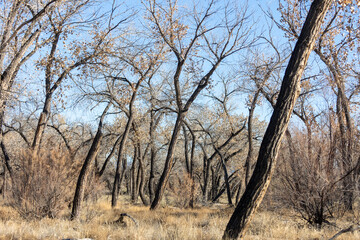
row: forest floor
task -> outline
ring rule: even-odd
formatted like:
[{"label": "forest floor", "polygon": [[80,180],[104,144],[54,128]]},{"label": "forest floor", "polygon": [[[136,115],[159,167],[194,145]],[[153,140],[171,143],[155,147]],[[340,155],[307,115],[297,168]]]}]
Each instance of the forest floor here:
[{"label": "forest floor", "polygon": [[[160,208],[155,211],[149,211],[149,207],[131,204],[122,204],[112,210],[108,199],[104,199],[95,203],[84,206],[80,219],[76,221],[67,220],[69,213],[64,213],[62,217],[57,219],[24,220],[11,207],[0,204],[0,239],[8,240],[55,239],[74,239],[89,238],[98,240],[133,239],[157,239],[171,240],[176,239],[202,239],[207,240],[220,239],[231,214],[234,209],[221,205],[191,209],[184,209],[168,207]],[[332,220],[336,227],[328,225],[320,230],[310,227],[289,210],[275,210],[271,211],[260,209],[255,215],[244,239],[249,240],[281,239],[288,240],[294,239],[301,240],[315,240],[328,239],[342,228],[347,228],[359,217],[355,214],[350,214],[340,219]],[[336,239],[351,240],[360,239],[360,231],[352,233],[345,233]],[[128,217],[124,217],[124,223],[114,223],[119,217],[121,213],[126,213],[136,220],[136,223]]]}]

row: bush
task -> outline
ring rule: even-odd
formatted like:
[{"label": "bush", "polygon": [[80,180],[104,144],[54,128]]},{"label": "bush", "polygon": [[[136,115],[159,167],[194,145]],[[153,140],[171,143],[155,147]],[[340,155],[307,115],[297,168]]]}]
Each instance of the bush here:
[{"label": "bush", "polygon": [[76,181],[79,168],[79,164],[74,163],[66,152],[58,148],[50,150],[41,150],[37,156],[34,156],[30,150],[20,153],[19,160],[19,164],[13,174],[12,193],[13,195],[10,203],[19,213],[22,217],[29,218],[39,218],[48,217],[53,218],[57,217],[62,210],[67,208],[73,197],[74,188]]},{"label": "bush", "polygon": [[181,174],[176,174],[170,179],[169,184],[167,189],[168,191],[169,196],[172,200],[172,204],[174,204],[174,206],[182,208],[193,207],[194,205],[197,201],[199,197],[199,193],[197,185],[196,185],[187,173],[179,173]]},{"label": "bush", "polygon": [[309,157],[306,146],[302,138],[298,138],[293,142],[297,143],[293,148],[291,154],[287,154],[287,150],[282,151],[279,157],[281,166],[279,172],[280,187],[281,197],[287,205],[294,209],[300,216],[310,224],[319,228],[325,223],[329,223],[329,219],[342,216],[345,212],[344,201],[343,199],[344,193],[340,179],[342,178],[342,171],[335,163],[340,162],[331,153],[329,147],[320,140],[313,142],[312,151],[312,155]]}]

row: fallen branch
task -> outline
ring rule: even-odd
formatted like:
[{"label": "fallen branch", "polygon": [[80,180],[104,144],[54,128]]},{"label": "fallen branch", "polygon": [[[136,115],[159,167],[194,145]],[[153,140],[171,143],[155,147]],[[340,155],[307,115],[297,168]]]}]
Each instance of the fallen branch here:
[{"label": "fallen branch", "polygon": [[340,236],[341,235],[348,232],[354,233],[353,232],[358,230],[360,229],[360,225],[353,225],[349,227],[340,231],[334,235],[334,236],[329,239],[329,240],[333,240]]},{"label": "fallen branch", "polygon": [[126,227],[126,221],[125,223],[124,218],[125,216],[129,218],[135,223],[136,227],[138,227],[138,222],[131,216],[126,213],[121,213],[120,216],[120,218],[112,223],[116,224],[120,224],[118,223],[125,225]]}]

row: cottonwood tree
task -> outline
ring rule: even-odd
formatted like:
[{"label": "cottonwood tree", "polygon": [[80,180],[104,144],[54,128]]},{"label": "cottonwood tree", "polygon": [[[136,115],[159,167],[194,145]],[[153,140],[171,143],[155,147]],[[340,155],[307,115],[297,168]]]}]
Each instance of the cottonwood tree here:
[{"label": "cottonwood tree", "polygon": [[327,11],[332,3],[332,0],[314,0],[310,8],[307,17],[304,23],[298,40],[293,51],[286,69],[277,101],[273,113],[261,144],[258,157],[255,168],[246,189],[228,223],[222,239],[235,239],[243,236],[252,216],[260,204],[270,183],[271,177],[275,167],[277,154],[281,143],[281,140],[286,130],[297,98],[300,92],[300,80],[310,54],[314,46]]},{"label": "cottonwood tree", "polygon": [[[217,133],[218,137],[213,136],[210,131],[204,128],[204,126],[199,122],[200,127],[203,132],[208,136],[209,140],[209,144],[212,149],[212,155],[207,154],[205,146],[201,145],[203,151],[205,164],[204,179],[209,180],[210,172],[211,168],[212,183],[210,195],[214,203],[226,189],[228,204],[232,206],[232,192],[230,186],[230,177],[227,168],[227,163],[234,157],[243,151],[243,148],[241,147],[237,149],[233,146],[240,145],[234,143],[234,140],[241,142],[240,138],[238,137],[245,129],[245,120],[244,124],[237,129],[231,130],[229,134],[227,134],[223,131],[218,131]],[[224,181],[224,185],[223,190],[219,190],[220,177],[222,177],[221,170],[223,171]],[[217,158],[219,161],[212,166],[212,161]],[[204,183],[204,188],[208,186]],[[205,190],[204,192],[206,195],[207,193]]]},{"label": "cottonwood tree", "polygon": [[[175,67],[172,79],[175,93],[176,113],[176,118],[162,173],[157,186],[154,199],[151,205],[150,209],[156,209],[161,201],[173,164],[173,157],[175,148],[182,124],[185,117],[191,106],[204,88],[209,85],[212,76],[215,71],[226,58],[243,49],[249,47],[254,40],[251,33],[251,26],[248,21],[248,17],[245,6],[240,13],[235,6],[228,3],[219,10],[215,1],[207,2],[204,7],[197,6],[193,8],[193,12],[188,13],[178,5],[176,1],[169,1],[165,3],[158,1],[149,1],[144,4],[149,14],[149,20],[155,34],[157,34],[159,41],[166,43],[169,49],[175,57]],[[194,87],[186,100],[184,95],[181,85],[182,77],[186,70],[194,69],[189,72],[194,80]],[[201,64],[204,59],[204,67],[197,69],[197,64]],[[222,20],[217,23],[216,18]]]},{"label": "cottonwood tree", "polygon": [[41,3],[37,1],[21,1],[15,0],[13,1],[2,1],[1,6],[0,31],[2,34],[0,42],[0,142],[5,159],[6,166],[9,166],[9,156],[3,142],[3,132],[4,117],[7,103],[10,99],[16,78],[21,68],[39,49],[43,44],[47,42],[47,38],[42,38],[41,36],[47,24],[45,19],[45,15],[51,12],[63,1],[59,0],[55,0],[45,1]]},{"label": "cottonwood tree", "polygon": [[[112,19],[108,20],[108,25],[103,29],[98,28],[99,22],[105,21],[104,16],[98,16],[94,13],[85,15],[84,11],[93,3],[89,0],[83,1],[68,1],[62,5],[60,9],[56,9],[53,14],[47,16],[49,22],[51,35],[48,54],[37,62],[38,68],[44,70],[45,74],[44,84],[45,90],[44,106],[40,115],[32,143],[32,148],[36,154],[40,146],[40,143],[50,115],[52,102],[55,101],[54,95],[58,90],[65,91],[62,85],[72,72],[76,70],[82,70],[83,74],[87,72],[83,69],[90,65],[100,65],[107,61],[106,54],[108,54],[114,43],[114,37],[110,36],[120,24],[125,22],[129,17],[127,16],[114,23]],[[86,38],[80,41],[81,32],[81,28],[93,29]],[[114,14],[115,8],[111,10],[111,15]],[[77,39],[73,39],[76,35]],[[89,37],[93,38],[89,41]],[[86,20],[81,19],[86,17]],[[63,50],[60,53],[59,49]]]},{"label": "cottonwood tree", "polygon": [[135,31],[128,30],[126,35],[119,37],[122,41],[117,42],[111,52],[110,59],[108,63],[99,67],[99,79],[88,84],[90,89],[82,87],[86,96],[96,101],[105,100],[112,101],[116,112],[125,114],[125,126],[119,140],[117,154],[117,158],[115,170],[115,174],[112,188],[112,207],[116,207],[119,191],[124,178],[127,166],[127,159],[125,154],[130,132],[134,125],[134,119],[137,113],[136,101],[140,91],[144,82],[151,80],[161,65],[166,55],[164,51],[164,44],[160,42],[156,42],[151,34],[147,34],[147,38],[143,37],[145,33],[140,31],[144,30],[140,28]]},{"label": "cottonwood tree", "polygon": [[[121,53],[119,56],[120,60],[124,61],[135,74],[131,79],[124,78],[120,78],[116,76],[111,76],[111,78],[123,81],[129,85],[131,93],[127,103],[117,102],[114,100],[117,104],[125,113],[127,117],[127,122],[119,145],[118,156],[115,173],[112,195],[112,207],[115,207],[117,203],[118,193],[124,174],[127,162],[123,154],[131,127],[132,127],[134,118],[134,106],[138,92],[139,92],[141,85],[146,79],[151,79],[158,69],[162,62],[165,55],[163,44],[157,44],[155,48],[152,46],[153,42],[147,43],[139,49],[138,47],[134,46],[132,53],[128,52]],[[120,166],[121,162],[123,170],[120,177]]]}]

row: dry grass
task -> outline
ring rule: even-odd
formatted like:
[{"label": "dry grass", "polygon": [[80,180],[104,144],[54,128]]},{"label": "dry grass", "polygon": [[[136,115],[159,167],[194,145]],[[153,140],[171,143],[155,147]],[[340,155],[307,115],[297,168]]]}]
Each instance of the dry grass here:
[{"label": "dry grass", "polygon": [[[148,207],[127,204],[121,205],[116,209],[112,210],[108,199],[104,199],[94,204],[90,204],[84,207],[80,220],[72,222],[66,220],[69,213],[64,213],[61,219],[53,219],[45,218],[40,220],[28,221],[22,219],[12,208],[5,206],[0,207],[0,239],[53,239],[76,238],[89,238],[101,240],[110,239],[191,239],[220,239],[226,224],[233,209],[222,206],[215,206],[211,208],[188,209],[164,208],[154,211],[149,211]],[[321,230],[312,229],[296,218],[288,211],[271,212],[267,211],[260,211],[256,215],[244,240],[267,239],[313,239],[328,239],[339,230],[329,226]],[[112,223],[124,212],[135,218],[139,224],[138,228],[131,220],[126,219],[127,227],[120,226]],[[335,223],[340,227],[348,227],[354,219],[354,215],[349,215]],[[352,233],[347,233],[338,238],[343,240],[360,239],[360,232]]]}]

